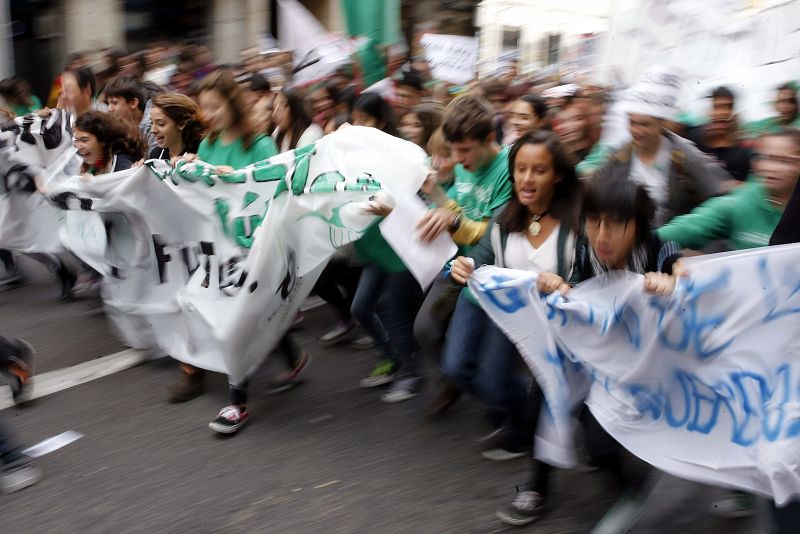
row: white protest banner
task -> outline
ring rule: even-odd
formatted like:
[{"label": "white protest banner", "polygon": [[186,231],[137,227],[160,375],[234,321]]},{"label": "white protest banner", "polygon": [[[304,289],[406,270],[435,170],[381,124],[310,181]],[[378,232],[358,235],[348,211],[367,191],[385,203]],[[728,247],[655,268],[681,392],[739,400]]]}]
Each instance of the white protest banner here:
[{"label": "white protest banner", "polygon": [[423,289],[427,289],[441,272],[443,267],[457,252],[457,247],[448,233],[441,234],[430,243],[423,243],[415,226],[429,210],[420,197],[414,196],[408,199],[399,201],[392,211],[379,225],[380,232],[388,243],[404,263]]},{"label": "white protest banner", "polygon": [[[687,263],[692,277],[680,281],[672,297],[655,297],[644,293],[642,277],[628,273],[598,277],[576,287],[566,299],[556,293],[544,299],[535,290],[536,274],[488,267],[477,270],[469,284],[486,311],[518,347],[545,392],[553,431],[544,437],[558,446],[557,452],[569,451],[569,403],[583,396],[587,379],[592,382],[585,402],[603,427],[628,450],[660,469],[685,479],[737,488],[771,497],[780,505],[800,495],[800,338],[796,335],[800,328],[800,244],[695,258]],[[569,465],[569,453],[554,459]],[[550,462],[548,449],[539,457]]]},{"label": "white protest banner", "polygon": [[476,38],[463,36],[434,34],[424,34],[420,41],[433,74],[434,78],[457,84],[464,84],[472,80],[475,76],[475,67],[478,55],[478,42]]},{"label": "white protest banner", "polygon": [[[414,195],[425,177],[424,152],[417,146],[370,128],[350,127],[325,137],[312,146],[290,151],[227,175],[217,176],[211,166],[199,161],[180,163],[174,173],[166,162],[150,161],[142,168],[88,178],[76,176],[53,180],[49,196],[65,209],[90,211],[101,216],[108,230],[107,245],[100,262],[104,279],[104,301],[126,343],[136,347],[157,346],[175,358],[203,368],[227,373],[232,383],[240,383],[260,363],[285,332],[335,249],[359,238],[375,217],[363,212],[371,196],[383,190],[397,199]],[[76,255],[92,259],[78,239],[72,241]]]},{"label": "white protest banner", "polygon": [[30,115],[18,118],[2,125],[0,136],[0,248],[23,252],[52,253],[64,251],[58,232],[66,217],[62,211],[48,203],[37,191],[33,177],[41,172],[46,166],[61,171],[71,165],[70,172],[78,171],[73,159],[72,134],[70,126],[70,117],[65,111],[56,111],[46,118]]}]

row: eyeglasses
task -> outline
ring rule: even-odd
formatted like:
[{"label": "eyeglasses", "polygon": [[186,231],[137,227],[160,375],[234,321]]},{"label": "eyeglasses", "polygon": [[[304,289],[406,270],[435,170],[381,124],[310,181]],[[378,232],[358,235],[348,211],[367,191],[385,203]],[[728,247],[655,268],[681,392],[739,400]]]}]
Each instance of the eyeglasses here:
[{"label": "eyeglasses", "polygon": [[585,226],[587,234],[591,234],[596,235],[600,233],[601,226],[604,226],[604,229],[607,236],[613,239],[617,239],[622,237],[625,234],[628,227],[628,221],[620,221],[605,217],[601,217],[587,216],[585,219]]}]

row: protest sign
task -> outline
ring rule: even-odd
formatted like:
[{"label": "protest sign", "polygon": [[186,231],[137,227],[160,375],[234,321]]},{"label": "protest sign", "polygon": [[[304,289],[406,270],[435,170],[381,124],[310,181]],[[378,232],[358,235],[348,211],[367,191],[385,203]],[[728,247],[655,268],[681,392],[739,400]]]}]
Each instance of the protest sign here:
[{"label": "protest sign", "polygon": [[399,201],[392,211],[379,225],[380,231],[386,241],[398,255],[421,286],[423,290],[427,289],[441,272],[446,262],[456,255],[457,247],[448,233],[441,234],[430,243],[423,242],[420,238],[416,226],[429,210],[419,197],[415,196],[408,199]]},{"label": "protest sign", "polygon": [[71,121],[69,114],[63,111],[54,111],[50,116],[45,118],[34,115],[20,117],[3,125],[0,134],[0,248],[21,252],[52,253],[64,251],[58,232],[64,221],[64,213],[59,208],[48,203],[37,191],[34,176],[41,174],[45,166],[60,172],[68,168],[70,172],[77,172],[77,165],[73,157]]},{"label": "protest sign", "polygon": [[[417,146],[371,128],[350,127],[325,137],[314,145],[290,151],[226,175],[215,175],[214,167],[199,161],[182,162],[173,170],[166,161],[149,161],[141,168],[87,178],[78,176],[52,177],[48,196],[67,210],[75,210],[102,218],[107,234],[104,251],[102,238],[89,231],[83,236],[71,235],[73,228],[64,229],[73,252],[103,273],[103,297],[109,313],[126,343],[135,347],[158,347],[179,360],[210,370],[227,373],[232,383],[241,383],[275,345],[288,328],[334,250],[359,238],[375,217],[363,212],[371,196],[383,190],[400,200],[414,195],[425,177],[424,152]],[[99,228],[91,222],[82,228]]]},{"label": "protest sign", "polygon": [[475,68],[478,52],[478,43],[477,38],[453,35],[425,34],[420,41],[433,74],[434,78],[456,84],[464,84],[472,80],[475,76]]},{"label": "protest sign", "polygon": [[535,452],[538,457],[560,466],[575,462],[570,445],[570,407],[583,398],[602,426],[628,450],[660,469],[686,479],[736,488],[769,496],[780,505],[800,495],[800,340],[800,269],[797,265],[800,244],[700,257],[687,262],[692,277],[680,281],[673,296],[659,297],[644,294],[642,276],[622,272],[595,278],[576,287],[565,300],[558,292],[545,298],[536,292],[536,273],[487,267],[477,270],[468,284],[488,314],[517,346],[546,395],[548,409],[536,436],[545,444]]}]

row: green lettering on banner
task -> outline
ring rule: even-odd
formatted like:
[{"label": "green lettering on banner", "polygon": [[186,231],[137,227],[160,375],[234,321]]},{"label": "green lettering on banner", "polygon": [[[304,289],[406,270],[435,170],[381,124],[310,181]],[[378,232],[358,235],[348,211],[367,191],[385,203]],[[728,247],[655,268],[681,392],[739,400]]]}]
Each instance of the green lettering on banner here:
[{"label": "green lettering on banner", "polygon": [[[302,194],[306,184],[309,170],[310,158],[315,152],[315,145],[312,144],[295,150],[294,168],[291,176],[292,184],[291,188],[294,195],[298,195]],[[274,199],[288,190],[285,178],[279,184],[273,196]]]},{"label": "green lettering on banner", "polygon": [[337,184],[345,181],[345,177],[337,171],[330,172],[326,172],[317,176],[312,182],[309,192],[312,193],[328,193],[335,192]]},{"label": "green lettering on banner", "polygon": [[242,170],[238,170],[233,173],[229,174],[217,175],[220,180],[226,183],[236,184],[240,184],[245,183],[247,179],[247,175],[246,171]]},{"label": "green lettering on banner", "polygon": [[295,169],[292,178],[292,190],[293,194],[298,196],[303,194],[307,182],[310,163],[310,157],[305,156],[296,161]]},{"label": "green lettering on banner", "polygon": [[278,180],[282,180],[285,178],[289,168],[283,164],[278,164],[261,167],[256,167],[252,169],[254,182],[269,182]]},{"label": "green lettering on banner", "polygon": [[[237,217],[233,222],[233,237],[236,244],[244,248],[251,248],[254,240],[253,236],[263,221],[263,217],[258,215],[252,215],[248,217]],[[245,224],[248,219],[250,228],[248,232],[246,224]]]},{"label": "green lettering on banner", "polygon": [[223,198],[216,198],[215,201],[215,210],[220,220],[222,227],[223,231],[226,235],[230,235],[230,232],[228,224],[228,219],[230,208],[228,202]]},{"label": "green lettering on banner", "polygon": [[345,185],[344,190],[349,191],[376,191],[382,189],[382,185],[380,181],[374,178],[370,177],[358,177],[355,183],[350,183]]},{"label": "green lettering on banner", "polygon": [[176,172],[180,177],[189,182],[196,182],[201,180],[210,187],[214,186],[216,182],[213,179],[211,175],[211,167],[196,165],[198,164],[190,165],[190,170],[186,170],[187,165],[179,165]]},{"label": "green lettering on banner", "polygon": [[242,209],[246,208],[259,198],[259,196],[256,192],[249,191],[244,195]]}]

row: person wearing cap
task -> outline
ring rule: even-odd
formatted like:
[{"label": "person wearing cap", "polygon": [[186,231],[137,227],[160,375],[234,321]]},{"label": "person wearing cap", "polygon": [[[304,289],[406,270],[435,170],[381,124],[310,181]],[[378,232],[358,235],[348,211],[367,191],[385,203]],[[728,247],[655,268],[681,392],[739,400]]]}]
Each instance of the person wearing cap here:
[{"label": "person wearing cap", "polygon": [[728,173],[689,141],[674,134],[664,127],[664,122],[673,119],[677,110],[676,106],[681,80],[679,76],[662,67],[653,67],[646,72],[641,81],[626,91],[622,109],[627,113],[632,141],[611,156],[604,165],[595,172],[593,179],[624,172],[633,180],[644,185],[656,204],[655,226],[661,226],[677,215],[687,213],[707,199],[723,193],[725,182],[732,179]]}]

